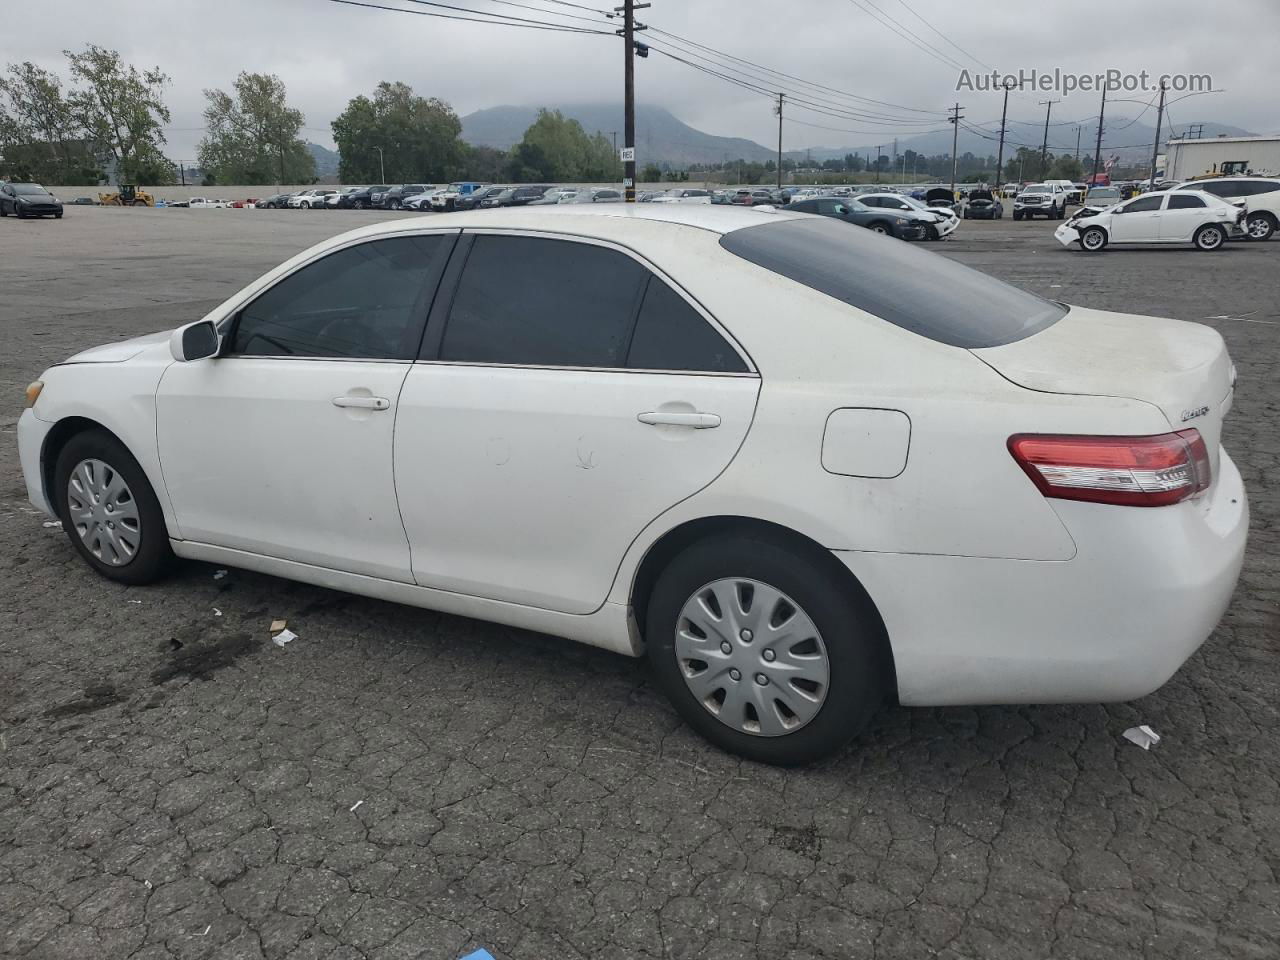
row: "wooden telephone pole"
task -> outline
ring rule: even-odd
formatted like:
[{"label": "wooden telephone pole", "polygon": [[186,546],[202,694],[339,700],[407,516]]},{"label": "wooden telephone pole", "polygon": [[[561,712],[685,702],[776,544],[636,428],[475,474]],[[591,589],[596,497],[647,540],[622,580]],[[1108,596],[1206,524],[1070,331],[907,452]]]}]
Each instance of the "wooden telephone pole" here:
[{"label": "wooden telephone pole", "polygon": [[[637,26],[634,16],[636,10],[651,7],[650,3],[637,3],[632,0],[624,0],[624,6],[614,8],[615,13],[620,12],[624,15],[624,25],[620,33],[624,40],[624,189],[625,203],[636,203],[635,117],[634,84],[634,59],[638,45],[634,36],[636,31],[646,29],[643,24]],[[640,51],[642,56],[647,56],[648,50],[646,46]]]}]

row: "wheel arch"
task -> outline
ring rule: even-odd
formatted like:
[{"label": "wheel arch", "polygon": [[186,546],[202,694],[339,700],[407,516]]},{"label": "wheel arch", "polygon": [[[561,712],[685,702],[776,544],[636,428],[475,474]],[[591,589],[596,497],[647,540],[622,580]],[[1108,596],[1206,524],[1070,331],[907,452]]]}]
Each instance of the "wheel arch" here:
[{"label": "wheel arch", "polygon": [[778,543],[805,556],[849,589],[866,615],[871,619],[881,647],[888,688],[897,696],[897,676],[891,641],[878,607],[858,578],[825,547],[810,537],[787,526],[754,517],[731,515],[715,515],[688,520],[666,531],[647,548],[633,575],[629,595],[632,614],[640,633],[644,633],[649,598],[661,572],[680,552],[703,540],[742,534],[752,534]]},{"label": "wheel arch", "polygon": [[128,444],[113,431],[100,422],[84,416],[73,415],[60,419],[48,433],[44,439],[40,456],[41,480],[46,501],[51,504],[57,503],[53,497],[54,487],[54,473],[58,457],[62,450],[71,439],[79,434],[93,430],[102,431],[128,449]]}]

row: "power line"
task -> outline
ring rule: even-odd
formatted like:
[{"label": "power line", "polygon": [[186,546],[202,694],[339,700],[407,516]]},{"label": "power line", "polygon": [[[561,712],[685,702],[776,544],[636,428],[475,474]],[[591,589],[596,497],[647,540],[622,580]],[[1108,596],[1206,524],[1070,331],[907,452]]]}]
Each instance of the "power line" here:
[{"label": "power line", "polygon": [[[497,14],[489,14],[469,8],[449,7],[443,4],[429,3],[425,0],[409,0],[412,2],[481,14],[481,17],[471,17],[452,14],[388,6],[361,0],[325,0],[329,2],[356,7],[443,19],[555,32],[561,32],[610,36],[607,31],[576,27],[571,25],[529,20]],[[505,19],[481,19],[488,18],[502,17]]]},{"label": "power line", "polygon": [[919,37],[903,25],[871,3],[871,0],[848,0],[878,22],[934,59],[953,69],[962,71],[966,68],[953,58],[947,55]]},{"label": "power line", "polygon": [[938,30],[926,19],[920,15],[904,0],[897,1],[917,19],[947,43],[973,61],[988,70],[996,72],[995,68],[976,57],[954,42],[942,32]]},{"label": "power line", "polygon": [[824,92],[889,108],[939,117],[945,115],[945,111],[927,110],[903,105],[850,93],[829,86],[804,79],[725,52],[656,27],[651,27],[651,32],[699,49],[776,76],[808,86]]}]

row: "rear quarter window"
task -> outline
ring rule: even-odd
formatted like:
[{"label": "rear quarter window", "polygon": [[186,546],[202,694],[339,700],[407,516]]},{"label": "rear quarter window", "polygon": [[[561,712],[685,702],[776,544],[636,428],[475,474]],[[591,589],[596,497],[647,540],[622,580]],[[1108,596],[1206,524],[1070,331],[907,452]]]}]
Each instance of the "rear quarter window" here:
[{"label": "rear quarter window", "polygon": [[739,229],[723,235],[719,244],[728,252],[880,318],[896,326],[940,343],[970,349],[993,347],[1024,339],[1050,326],[1066,314],[1067,308],[943,257],[838,220],[805,217]]}]

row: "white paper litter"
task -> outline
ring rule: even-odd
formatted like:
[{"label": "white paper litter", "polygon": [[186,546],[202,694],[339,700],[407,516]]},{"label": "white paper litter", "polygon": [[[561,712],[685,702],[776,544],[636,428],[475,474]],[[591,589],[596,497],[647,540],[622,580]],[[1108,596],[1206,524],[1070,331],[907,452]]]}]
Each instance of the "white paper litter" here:
[{"label": "white paper litter", "polygon": [[41,525],[45,528],[61,528],[61,521],[55,521],[46,521]]},{"label": "white paper litter", "polygon": [[215,617],[222,617],[222,611],[216,607],[212,609]]},{"label": "white paper litter", "polygon": [[228,570],[224,569],[218,569],[214,574],[213,579],[218,580],[223,578],[228,575]]},{"label": "white paper litter", "polygon": [[349,808],[349,812],[355,812],[364,802],[363,798],[357,802]]},{"label": "white paper litter", "polygon": [[277,646],[282,647],[296,639],[298,635],[289,629],[285,629],[273,636],[272,640]]},{"label": "white paper litter", "polygon": [[1145,750],[1149,750],[1151,746],[1158,744],[1162,738],[1149,725],[1141,725],[1124,730],[1123,737]]}]

